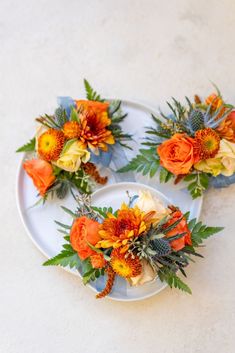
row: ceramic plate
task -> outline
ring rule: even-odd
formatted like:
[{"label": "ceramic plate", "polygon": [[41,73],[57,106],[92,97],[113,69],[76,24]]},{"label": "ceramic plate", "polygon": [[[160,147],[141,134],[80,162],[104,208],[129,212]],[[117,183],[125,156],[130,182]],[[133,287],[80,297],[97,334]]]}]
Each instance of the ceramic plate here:
[{"label": "ceramic plate", "polygon": [[[73,210],[77,207],[73,198],[69,194],[63,201],[55,199],[51,202],[47,202],[44,206],[40,205],[35,207],[31,207],[37,200],[37,193],[31,181],[22,168],[22,159],[19,166],[17,177],[17,202],[20,215],[29,236],[34,243],[47,258],[55,256],[61,249],[63,242],[63,237],[57,230],[54,220],[69,224],[71,220],[67,214],[60,207],[61,204]],[[122,200],[126,198],[126,193],[127,187],[130,192],[137,193],[140,188],[146,188],[150,187],[163,201],[169,204],[173,204],[180,207],[183,212],[191,211],[191,218],[199,217],[202,204],[202,198],[192,200],[186,189],[176,187],[171,184],[159,184],[157,176],[151,179],[140,175],[135,175],[131,173],[125,174],[121,174],[113,173],[103,168],[101,172],[109,176],[109,185],[94,192],[92,198],[94,204],[99,205],[110,205],[114,208],[118,208]],[[135,139],[132,143],[133,151],[121,152],[121,158],[115,158],[114,162],[111,166],[114,170],[122,166],[126,159],[132,158],[138,150],[143,134],[144,128],[152,123],[150,116],[153,110],[138,103],[123,101],[123,111],[128,112],[128,116],[123,125],[123,129],[133,134]],[[136,300],[140,300],[153,295],[157,293],[166,286],[159,281],[136,288],[128,286],[125,281],[118,279],[115,284],[113,292],[110,296],[112,299],[125,301]],[[104,284],[100,278],[95,284],[89,285],[91,288],[100,290]],[[68,270],[74,274],[78,274],[76,271]],[[139,183],[145,184],[142,187]]]}]

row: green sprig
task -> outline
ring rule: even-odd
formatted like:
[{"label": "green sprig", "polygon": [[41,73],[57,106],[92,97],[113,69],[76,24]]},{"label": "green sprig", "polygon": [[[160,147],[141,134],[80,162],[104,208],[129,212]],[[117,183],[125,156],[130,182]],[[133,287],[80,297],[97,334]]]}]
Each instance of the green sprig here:
[{"label": "green sprig", "polygon": [[36,139],[35,137],[33,138],[27,143],[22,146],[15,151],[17,152],[31,152],[35,151]]}]

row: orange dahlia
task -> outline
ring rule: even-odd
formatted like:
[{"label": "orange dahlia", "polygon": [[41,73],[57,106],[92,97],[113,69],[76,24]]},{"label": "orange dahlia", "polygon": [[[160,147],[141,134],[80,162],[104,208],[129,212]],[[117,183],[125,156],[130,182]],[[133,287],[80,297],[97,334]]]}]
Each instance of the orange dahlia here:
[{"label": "orange dahlia", "polygon": [[122,254],[128,250],[130,241],[134,238],[139,236],[149,228],[150,224],[154,222],[154,212],[147,212],[149,213],[142,212],[136,205],[134,208],[130,208],[125,204],[123,204],[115,217],[112,213],[107,213],[107,217],[104,221],[100,226],[99,235],[102,239],[96,244],[96,247],[108,248],[110,247],[117,248],[121,248]]},{"label": "orange dahlia", "polygon": [[66,138],[69,139],[79,138],[80,134],[80,124],[78,122],[74,121],[69,121],[65,123],[63,127],[63,131]]},{"label": "orange dahlia", "polygon": [[64,145],[65,139],[63,132],[55,129],[49,129],[40,136],[38,140],[38,152],[41,157],[42,158],[47,161],[54,161],[58,159],[62,150]]},{"label": "orange dahlia", "polygon": [[114,249],[111,254],[111,259],[110,263],[115,273],[122,277],[127,278],[135,277],[141,274],[142,268],[141,262],[137,256],[133,258],[130,254],[127,255],[122,253],[120,249]]},{"label": "orange dahlia", "polygon": [[111,131],[106,128],[111,124],[111,120],[109,119],[107,110],[108,108],[108,103],[104,103],[92,101],[76,101],[77,107],[79,111],[79,117],[81,121],[81,128],[80,139],[82,143],[84,148],[89,147],[94,153],[98,154],[98,149],[105,151],[109,150],[107,145],[111,145],[115,143],[114,137]]},{"label": "orange dahlia", "polygon": [[204,128],[206,129],[199,130],[196,132],[195,137],[199,147],[200,153],[200,158],[203,159],[213,158],[217,153],[219,149],[220,143],[220,138],[217,132],[214,130],[210,128]]}]

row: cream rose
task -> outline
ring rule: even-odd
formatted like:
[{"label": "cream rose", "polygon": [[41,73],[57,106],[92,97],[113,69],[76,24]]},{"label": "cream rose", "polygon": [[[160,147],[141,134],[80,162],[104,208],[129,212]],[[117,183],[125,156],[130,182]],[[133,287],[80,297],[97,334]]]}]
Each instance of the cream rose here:
[{"label": "cream rose", "polygon": [[169,214],[169,211],[157,197],[152,196],[150,192],[145,190],[139,192],[139,196],[137,200],[136,205],[137,206],[143,211],[147,213],[151,211],[155,211],[154,219],[155,218],[157,222],[158,221],[159,221],[164,217]]},{"label": "cream rose", "polygon": [[78,141],[74,141],[67,148],[66,145],[59,158],[56,162],[52,163],[55,165],[64,170],[71,172],[77,172],[80,167],[82,162],[87,163],[90,158],[90,154],[87,150],[80,147],[80,143]]}]

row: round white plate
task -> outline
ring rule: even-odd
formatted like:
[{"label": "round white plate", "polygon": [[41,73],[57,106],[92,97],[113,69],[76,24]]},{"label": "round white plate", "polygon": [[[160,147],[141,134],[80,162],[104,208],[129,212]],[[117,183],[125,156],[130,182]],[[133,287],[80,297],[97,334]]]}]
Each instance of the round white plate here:
[{"label": "round white plate", "polygon": [[[55,256],[59,252],[64,241],[63,235],[58,232],[54,220],[69,224],[72,219],[60,208],[60,204],[72,210],[76,210],[76,201],[69,195],[63,200],[54,199],[53,201],[49,201],[44,205],[40,205],[35,207],[31,207],[37,200],[37,192],[30,178],[27,176],[22,167],[23,156],[20,162],[17,175],[17,204],[22,221],[30,238],[43,254],[48,258]],[[118,208],[122,199],[126,197],[127,186],[135,193],[140,189],[138,184],[126,184],[127,181],[131,182],[135,181],[152,187],[157,194],[168,203],[179,206],[182,212],[190,211],[192,218],[198,218],[200,214],[202,203],[202,197],[193,201],[187,191],[171,184],[160,184],[157,176],[151,179],[138,174],[135,175],[131,173],[125,174],[119,174],[111,173],[105,169],[101,172],[109,174],[109,182],[110,186],[97,190],[93,195],[93,202],[97,205],[110,205],[114,208]],[[152,124],[151,117],[152,109],[138,103],[123,101],[123,111],[128,112],[128,116],[123,125],[123,130],[132,133],[136,142],[132,142],[133,151],[125,151],[128,160],[137,153],[143,134],[145,127]],[[121,278],[117,280],[121,283],[116,284],[110,297],[113,299],[126,301],[133,300],[140,300],[153,295],[160,291],[165,286],[160,282],[152,283],[136,288],[127,287],[124,289]],[[114,169],[122,166],[118,160],[111,165]],[[104,284],[100,279],[95,285],[100,289]],[[116,185],[112,185],[125,180],[125,184],[121,183]],[[74,274],[79,274],[75,271],[68,270]],[[89,286],[95,289],[94,284]]]}]

